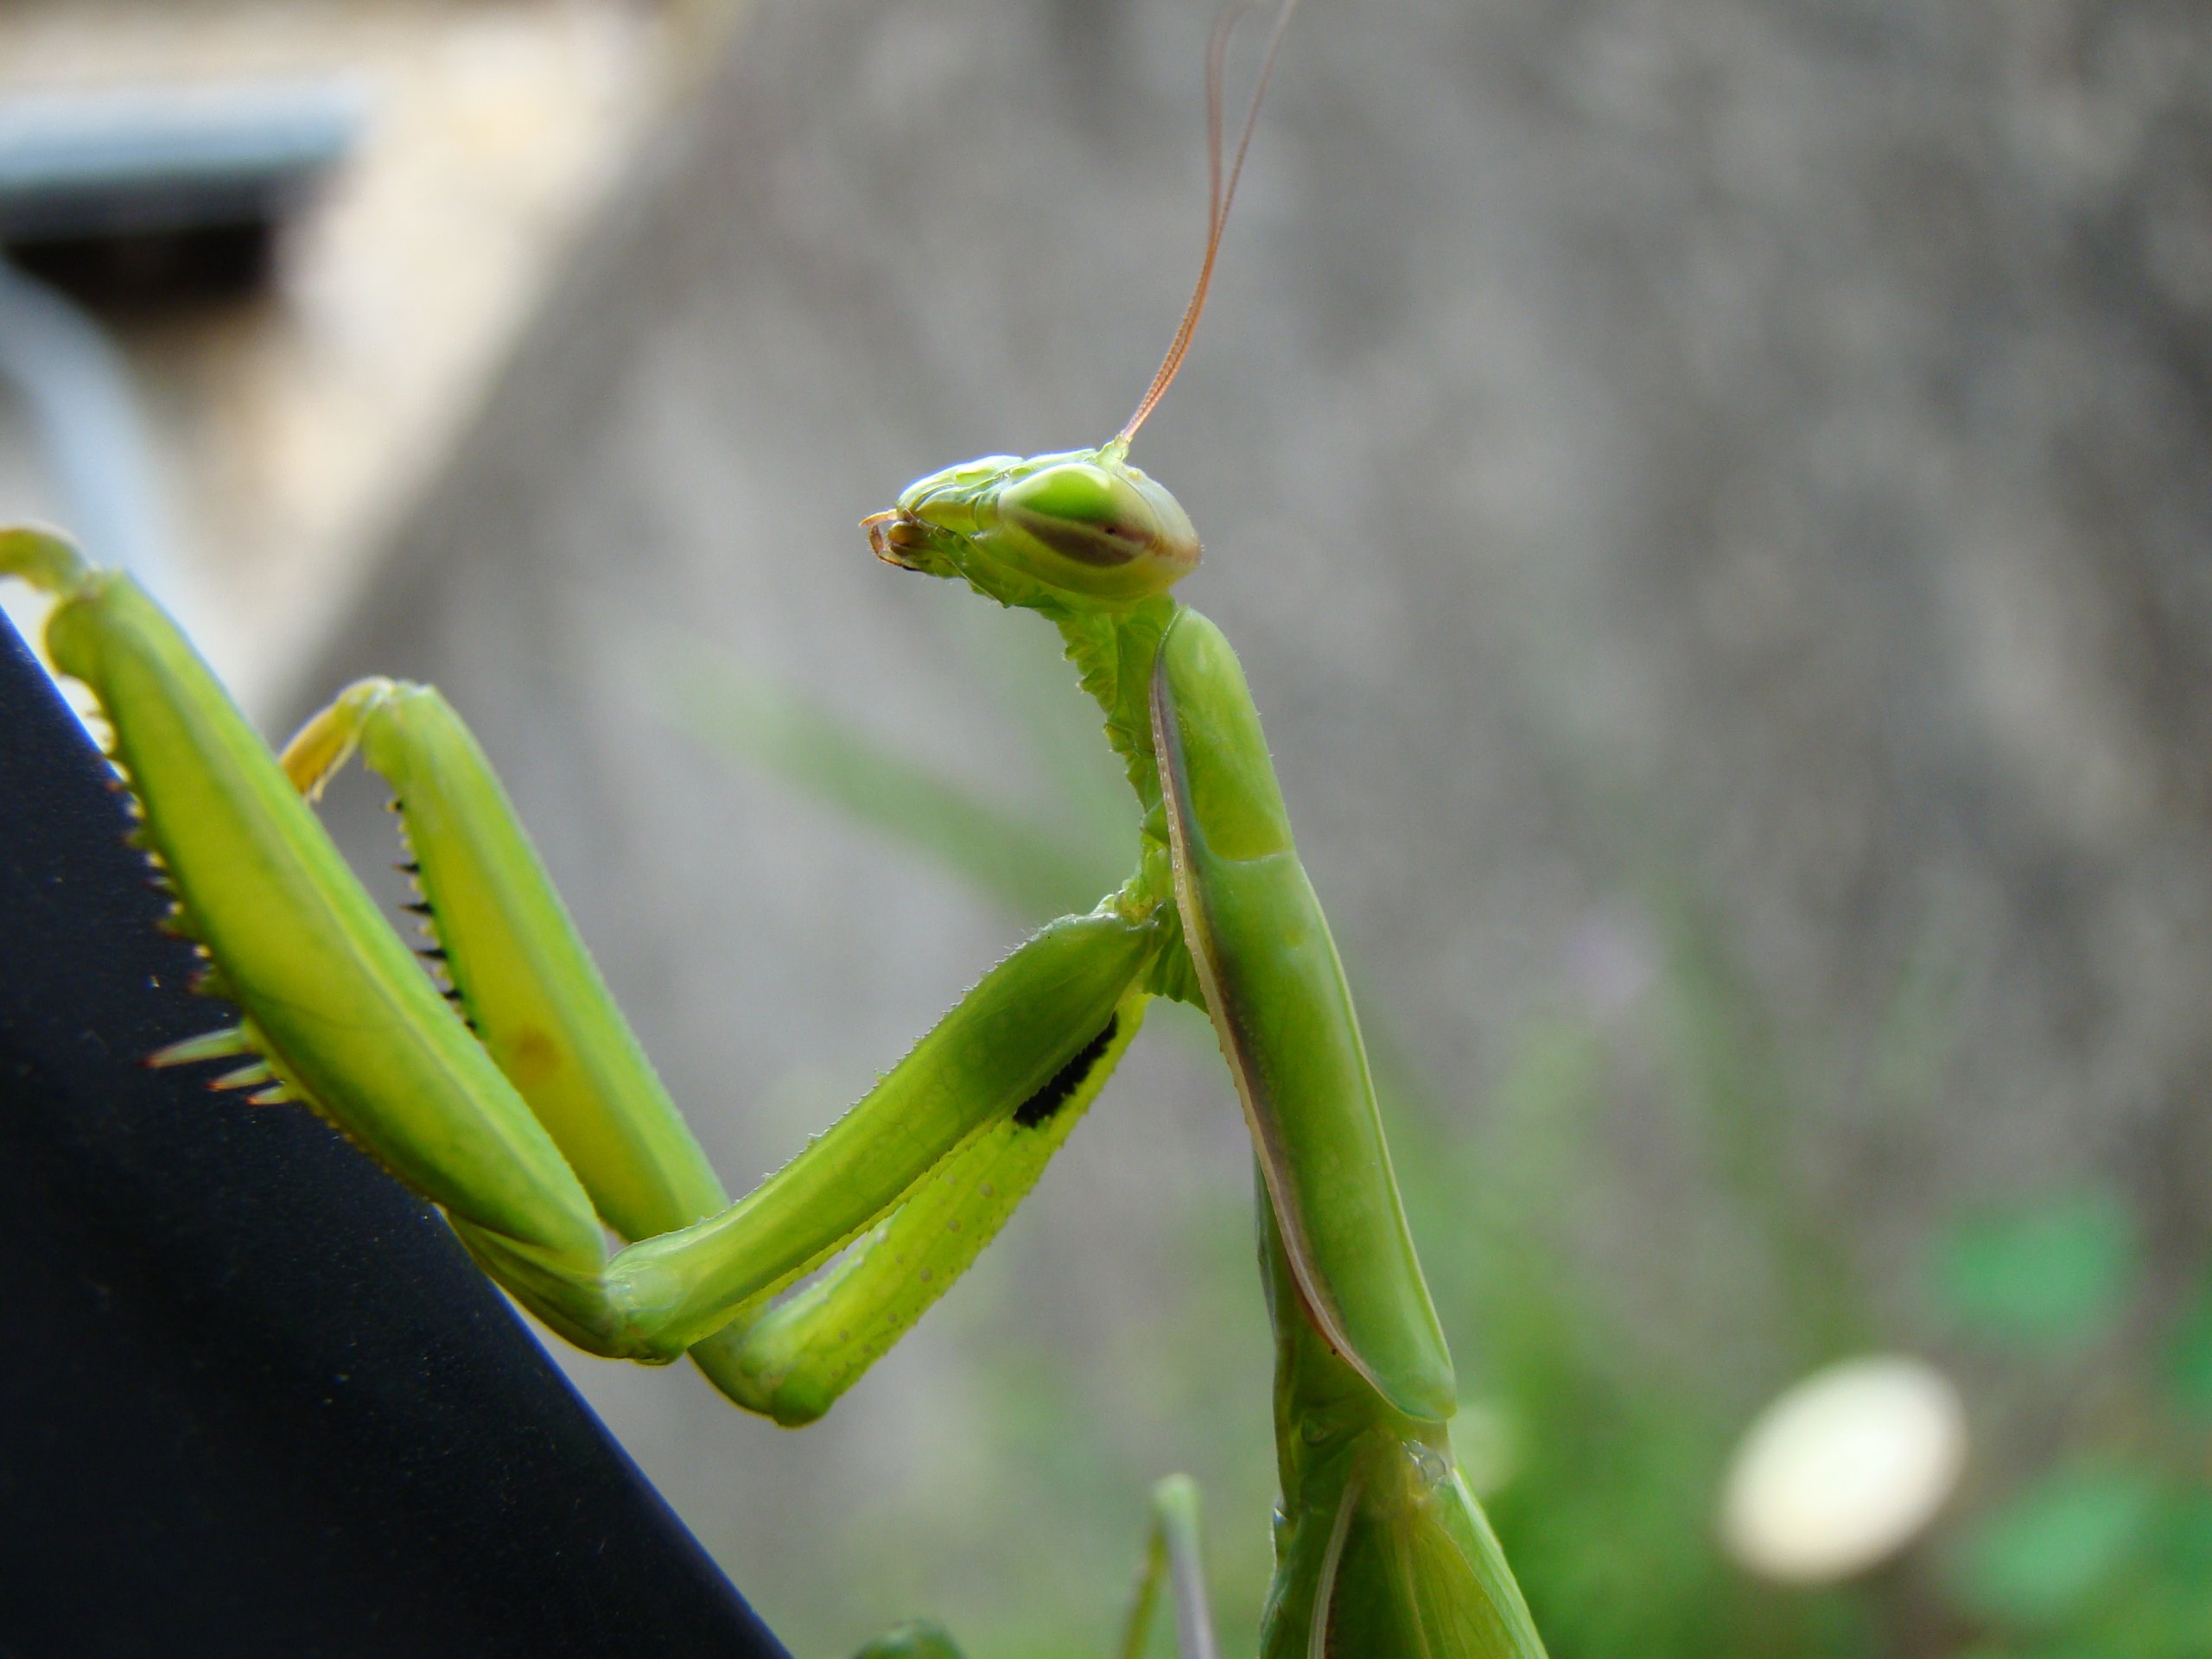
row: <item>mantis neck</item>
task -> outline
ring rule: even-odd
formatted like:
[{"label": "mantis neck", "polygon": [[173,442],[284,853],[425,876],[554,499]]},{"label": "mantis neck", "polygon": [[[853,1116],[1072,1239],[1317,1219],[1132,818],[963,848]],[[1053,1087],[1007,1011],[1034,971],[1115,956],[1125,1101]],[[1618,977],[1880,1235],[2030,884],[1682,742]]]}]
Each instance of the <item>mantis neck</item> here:
[{"label": "mantis neck", "polygon": [[1071,605],[1046,611],[1060,632],[1068,659],[1076,666],[1084,690],[1098,703],[1104,715],[1107,740],[1124,764],[1128,778],[1147,820],[1161,810],[1161,792],[1149,710],[1150,683],[1160,643],[1182,607],[1172,598],[1160,594],[1124,609]]},{"label": "mantis neck", "polygon": [[1127,915],[1156,914],[1175,937],[1156,958],[1147,988],[1156,994],[1203,1007],[1194,969],[1180,941],[1180,922],[1174,902],[1166,823],[1150,710],[1150,689],[1160,642],[1183,607],[1171,597],[1160,594],[1122,609],[1070,603],[1037,607],[1056,625],[1084,690],[1100,705],[1109,743],[1122,760],[1141,811],[1138,868],[1111,901]]}]

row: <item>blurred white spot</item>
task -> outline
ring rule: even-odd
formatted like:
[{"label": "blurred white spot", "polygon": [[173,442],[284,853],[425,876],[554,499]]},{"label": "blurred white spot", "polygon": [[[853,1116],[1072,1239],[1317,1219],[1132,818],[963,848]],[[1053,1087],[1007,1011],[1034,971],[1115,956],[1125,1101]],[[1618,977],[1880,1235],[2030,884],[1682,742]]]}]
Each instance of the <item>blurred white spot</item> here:
[{"label": "blurred white spot", "polygon": [[1956,1390],[1944,1376],[1923,1361],[1897,1356],[1851,1360],[1818,1371],[1783,1392],[1752,1423],[1738,1448],[1722,1493],[1719,1535],[1728,1554],[1746,1570],[1770,1580],[1801,1585],[1835,1582],[1872,1567],[1907,1545],[1929,1524],[1953,1490],[1963,1465],[1966,1440],[1964,1411]]}]

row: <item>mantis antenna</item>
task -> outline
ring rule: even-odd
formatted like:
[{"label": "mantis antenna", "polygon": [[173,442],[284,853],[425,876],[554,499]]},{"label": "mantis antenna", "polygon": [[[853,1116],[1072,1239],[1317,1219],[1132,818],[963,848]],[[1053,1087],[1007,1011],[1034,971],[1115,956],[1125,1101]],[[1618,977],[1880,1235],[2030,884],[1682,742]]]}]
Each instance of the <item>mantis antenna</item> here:
[{"label": "mantis antenna", "polygon": [[1297,0],[1283,0],[1264,51],[1243,128],[1224,182],[1223,165],[1223,91],[1227,45],[1236,23],[1255,7],[1248,3],[1224,7],[1214,26],[1208,50],[1206,83],[1209,177],[1208,229],[1203,258],[1194,289],[1165,356],[1137,408],[1114,439],[1113,447],[1124,450],[1177,376],[1205,306],[1220,242],[1274,59]]}]

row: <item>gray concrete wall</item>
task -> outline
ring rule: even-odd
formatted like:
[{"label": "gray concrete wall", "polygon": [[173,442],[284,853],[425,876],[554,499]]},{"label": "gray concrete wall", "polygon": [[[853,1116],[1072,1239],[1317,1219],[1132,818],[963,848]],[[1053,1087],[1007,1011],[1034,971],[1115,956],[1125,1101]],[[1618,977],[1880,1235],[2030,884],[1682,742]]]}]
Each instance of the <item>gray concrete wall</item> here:
[{"label": "gray concrete wall", "polygon": [[[2105,1171],[2128,1181],[2170,1265],[2202,1255],[2212,1063],[2212,791],[2206,787],[2212,507],[2212,33],[2195,5],[1724,0],[1308,0],[1284,53],[1198,347],[1135,457],[1176,488],[1207,541],[1187,594],[1237,642],[1265,716],[1308,862],[1381,1027],[1421,1078],[1418,1134],[1474,1147],[1532,1020],[1602,1026],[1620,1052],[1587,1175],[1560,1203],[1662,1325],[1758,1275],[1702,1251],[1729,1156],[1668,1111],[1655,978],[1688,931],[1726,969],[1748,1060],[1735,1121],[1771,1138],[1777,1193],[1863,1276],[1887,1341],[1926,1339],[1910,1269],[1929,1228],[1962,1204]],[[974,454],[1096,442],[1123,419],[1165,343],[1198,256],[1202,6],[766,0],[706,105],[650,159],[395,549],[378,592],[327,669],[434,677],[477,723],[643,1033],[734,1185],[783,1160],[1007,946],[1020,926],[918,859],[726,762],[674,728],[664,709],[681,652],[726,652],[982,788],[1033,799],[1052,791],[992,679],[990,641],[1042,626],[875,564],[854,524],[913,475]],[[1264,1338],[1240,1257],[1245,1161],[1230,1096],[1199,1041],[1154,1040],[977,1276],[822,1427],[794,1439],[727,1412],[696,1379],[578,1363],[579,1379],[762,1607],[810,1651],[925,1606],[1016,1641],[1065,1604],[1111,1617],[1147,1479],[1179,1464],[1213,1480],[1227,1576],[1249,1585],[1264,1554]],[[1079,1475],[1116,1522],[1044,1514],[1041,1470],[1071,1439],[1103,1448]],[[797,1588],[821,1551],[849,1564],[847,1592]],[[1450,1204],[1421,1210],[1431,1255],[1452,1249]],[[1752,1378],[1786,1376],[1789,1344],[1753,1345]],[[1200,1419],[1192,1391],[1249,1404]]]}]

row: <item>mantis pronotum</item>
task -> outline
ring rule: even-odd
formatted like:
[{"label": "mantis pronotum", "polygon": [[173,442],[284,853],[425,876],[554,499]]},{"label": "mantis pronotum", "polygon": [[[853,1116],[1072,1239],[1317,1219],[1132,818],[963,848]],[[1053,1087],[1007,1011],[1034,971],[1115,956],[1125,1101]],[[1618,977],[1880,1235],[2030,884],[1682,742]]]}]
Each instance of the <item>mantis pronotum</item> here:
[{"label": "mantis pronotum", "polygon": [[[129,576],[92,569],[60,538],[30,530],[0,533],[0,568],[59,596],[47,635],[54,662],[94,692],[143,819],[143,842],[207,960],[206,986],[238,1006],[238,1021],[156,1055],[156,1064],[226,1061],[213,1087],[308,1103],[443,1211],[476,1262],[550,1326],[590,1352],[661,1363],[687,1355],[735,1403],[791,1425],[816,1419],[918,1319],[990,1240],[1109,1078],[1156,995],[1201,1004],[1211,1018],[1251,1130],[1259,1169],[1261,1260],[1276,1338],[1277,1566],[1260,1642],[1268,1656],[1533,1656],[1542,1649],[1497,1547],[1456,1468],[1446,1428],[1456,1401],[1452,1366],[1405,1224],[1351,1003],[1325,919],[1301,866],[1243,674],[1221,632],[1167,592],[1198,563],[1198,538],[1174,497],[1125,459],[1139,428],[1177,373],[1199,315],[1259,102],[1224,171],[1219,99],[1226,26],[1216,29],[1207,74],[1212,181],[1202,272],[1168,353],[1129,422],[1097,449],[976,461],[922,478],[865,525],[879,557],[1046,616],[1099,707],[1140,808],[1136,869],[1089,913],[1052,922],[995,968],[833,1128],[745,1198],[730,1202],[607,993],[480,749],[434,689],[376,678],[353,684],[272,757],[172,624]],[[425,976],[333,848],[310,809],[324,782],[355,753],[392,785],[447,986]],[[1140,1653],[1160,1584],[1171,1579],[1184,1659],[1214,1651],[1196,1560],[1195,1503],[1185,1482],[1160,1487],[1152,1560],[1122,1651]],[[953,1651],[935,1631],[915,1626],[871,1646],[875,1655]],[[1290,11],[1279,13],[1260,84]]]}]

